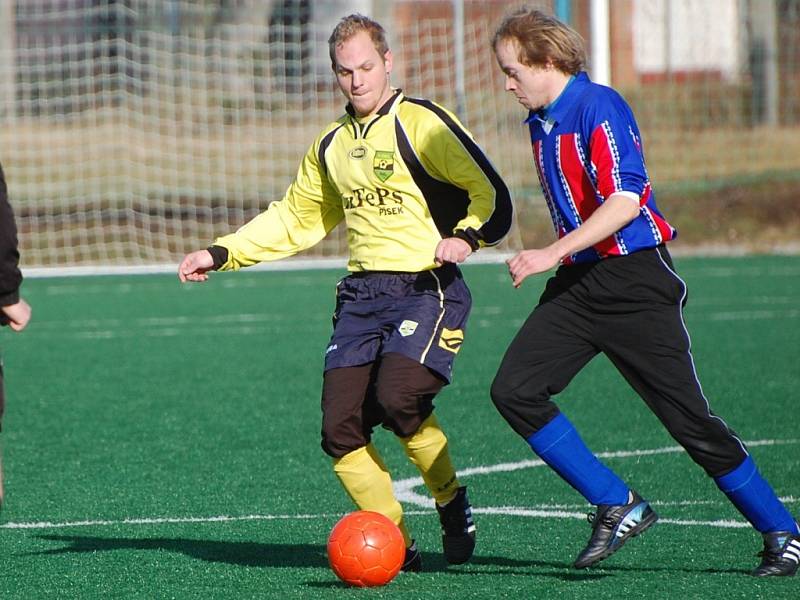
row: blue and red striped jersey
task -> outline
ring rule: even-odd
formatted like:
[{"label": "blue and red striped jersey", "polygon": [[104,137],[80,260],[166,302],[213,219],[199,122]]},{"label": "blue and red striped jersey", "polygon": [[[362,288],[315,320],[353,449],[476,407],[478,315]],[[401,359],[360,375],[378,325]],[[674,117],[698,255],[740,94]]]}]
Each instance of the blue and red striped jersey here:
[{"label": "blue and red striped jersey", "polygon": [[526,121],[530,128],[534,160],[544,195],[559,239],[579,226],[612,194],[624,191],[639,198],[640,212],[635,219],[612,236],[563,260],[563,264],[590,262],[654,247],[675,238],[677,232],[664,218],[657,207],[645,163],[639,130],[632,111],[624,99],[615,90],[592,82],[584,71],[573,78],[549,110],[531,111]]}]

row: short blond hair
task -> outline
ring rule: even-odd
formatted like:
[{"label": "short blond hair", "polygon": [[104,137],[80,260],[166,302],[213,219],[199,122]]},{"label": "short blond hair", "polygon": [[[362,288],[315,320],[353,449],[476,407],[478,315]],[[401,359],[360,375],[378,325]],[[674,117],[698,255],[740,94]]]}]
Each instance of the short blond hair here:
[{"label": "short blond hair", "polygon": [[332,66],[336,67],[335,51],[337,47],[358,33],[364,31],[369,35],[379,55],[383,58],[389,49],[384,28],[377,22],[361,14],[351,14],[341,19],[334,29],[328,41],[329,46],[329,50]]},{"label": "short blond hair", "polygon": [[505,41],[511,41],[518,47],[519,59],[524,65],[542,67],[549,63],[562,72],[569,74],[575,74],[583,70],[587,61],[586,57],[585,42],[578,32],[556,18],[541,11],[523,7],[506,16],[497,29],[492,40],[492,48],[496,51],[498,44]]}]

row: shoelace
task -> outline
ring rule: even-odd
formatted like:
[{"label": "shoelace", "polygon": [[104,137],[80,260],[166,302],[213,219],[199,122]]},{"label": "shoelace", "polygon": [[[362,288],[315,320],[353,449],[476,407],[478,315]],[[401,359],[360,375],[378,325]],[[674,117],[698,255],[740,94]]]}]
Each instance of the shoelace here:
[{"label": "shoelace", "polygon": [[596,513],[592,512],[587,512],[587,521],[595,527],[602,523],[604,526],[611,528],[615,525],[615,521],[606,513],[598,523],[595,523],[597,517]]},{"label": "shoelace", "polygon": [[767,558],[770,561],[775,562],[783,558],[782,551],[780,550],[770,550],[764,549],[755,554],[757,555],[755,556]]},{"label": "shoelace", "polygon": [[451,533],[461,533],[464,528],[464,519],[462,515],[454,514],[447,514],[443,520],[444,521],[443,526],[446,532]]},{"label": "shoelace", "polygon": [[445,508],[442,518],[442,525],[445,531],[448,535],[461,534],[466,531],[466,520],[464,504],[454,505],[452,501]]}]

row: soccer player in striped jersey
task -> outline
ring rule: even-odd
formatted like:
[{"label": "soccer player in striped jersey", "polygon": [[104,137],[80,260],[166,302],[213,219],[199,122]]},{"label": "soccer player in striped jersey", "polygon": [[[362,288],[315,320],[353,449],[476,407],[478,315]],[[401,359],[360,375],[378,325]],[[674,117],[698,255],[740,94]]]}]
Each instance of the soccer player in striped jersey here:
[{"label": "soccer player in striped jersey", "polygon": [[505,77],[505,88],[526,108],[535,165],[558,239],[543,248],[523,250],[507,262],[514,287],[519,287],[525,278],[556,268],[535,308],[507,350],[491,388],[493,402],[510,425],[552,469],[596,507],[590,540],[574,562],[575,568],[587,568],[610,556],[629,539],[645,530],[658,519],[651,506],[590,451],[552,399],[598,352],[606,355],[696,463],[700,465],[764,539],[763,561],[752,571],[753,576],[794,575],[800,559],[799,526],[760,473],[742,441],[710,408],[696,375],[682,312],[688,293],[664,245],[677,234],[656,205],[645,164],[640,133],[630,107],[615,90],[593,83],[583,70],[585,59],[583,40],[573,29],[541,11],[522,9],[509,15],[496,31],[491,45]]},{"label": "soccer player in striped jersey", "polygon": [[[19,291],[22,281],[22,275],[18,267],[19,256],[16,224],[12,208],[8,201],[6,181],[0,166],[0,325],[6,325],[14,331],[22,331],[28,323],[31,316],[31,308],[25,300],[20,297]],[[0,431],[2,431],[2,420],[5,402],[3,380],[2,362],[0,365]],[[2,461],[2,450],[0,446],[0,508],[2,508],[4,496]]]},{"label": "soccer player in striped jersey", "polygon": [[210,248],[188,254],[179,266],[180,281],[205,281],[209,270],[235,270],[258,262],[285,258],[314,245],[344,220],[347,232],[350,275],[338,282],[333,334],[326,350],[322,394],[322,448],[332,457],[334,473],[359,509],[377,511],[395,520],[408,545],[404,570],[420,570],[420,554],[404,522],[401,506],[393,494],[390,474],[371,438],[374,426],[381,425],[396,435],[433,496],[440,519],[445,559],[452,564],[464,563],[473,555],[475,528],[465,487],[460,485],[448,451],[448,442],[433,412],[433,398],[450,381],[453,361],[463,341],[472,298],[457,265],[479,248],[499,243],[511,226],[511,203],[508,189],[481,149],[454,115],[431,101],[408,97],[388,83],[393,61],[382,26],[366,17],[354,14],[339,21],[328,43],[335,77],[348,103],[344,115],[323,129],[304,157],[296,177],[283,198],[236,232],[216,240]]}]

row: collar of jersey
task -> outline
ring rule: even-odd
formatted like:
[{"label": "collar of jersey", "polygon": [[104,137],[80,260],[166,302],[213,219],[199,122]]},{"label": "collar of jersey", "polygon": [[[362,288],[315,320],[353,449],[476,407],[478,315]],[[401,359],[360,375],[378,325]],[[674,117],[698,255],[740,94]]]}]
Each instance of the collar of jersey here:
[{"label": "collar of jersey", "polygon": [[536,111],[530,111],[524,123],[528,124],[535,120],[539,121],[542,123],[551,122],[555,124],[560,122],[573,105],[575,99],[579,97],[586,85],[591,83],[587,73],[582,71],[572,77],[557,98],[545,107]]},{"label": "collar of jersey", "polygon": [[356,116],[352,105],[348,103],[345,110],[352,120],[364,125],[375,119],[393,112],[395,108],[402,100],[403,95],[401,89],[394,88],[393,95],[380,107],[376,113],[368,117],[361,119]]}]

